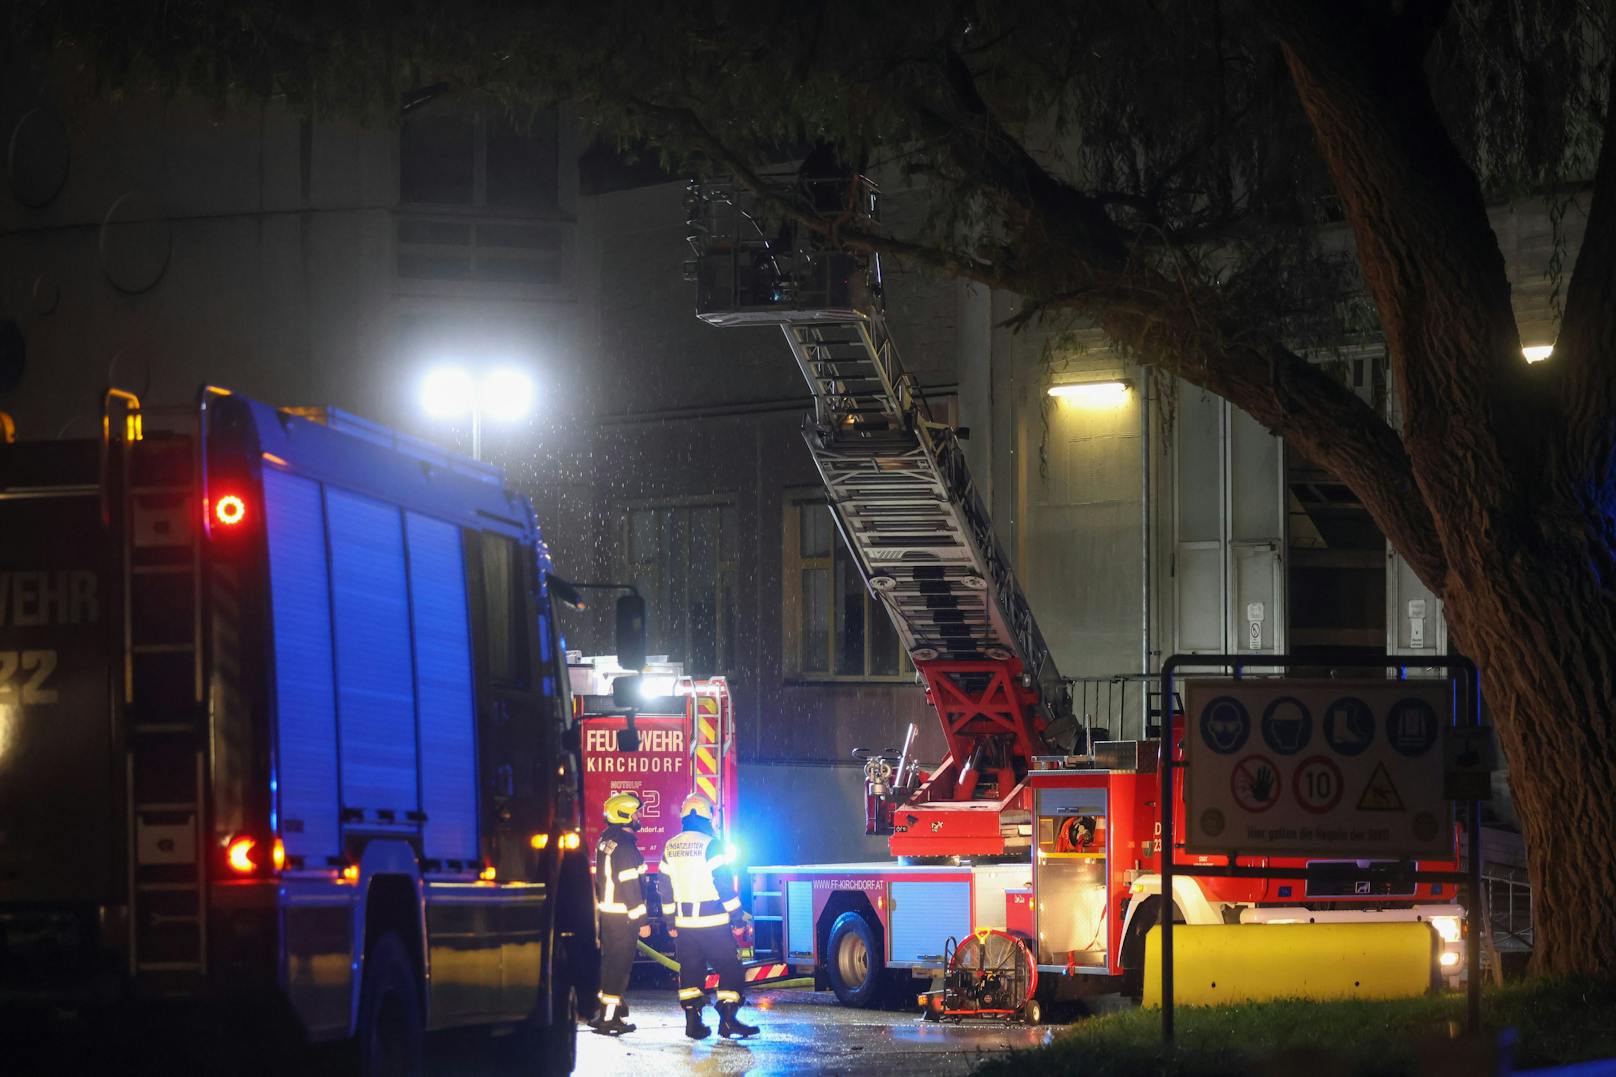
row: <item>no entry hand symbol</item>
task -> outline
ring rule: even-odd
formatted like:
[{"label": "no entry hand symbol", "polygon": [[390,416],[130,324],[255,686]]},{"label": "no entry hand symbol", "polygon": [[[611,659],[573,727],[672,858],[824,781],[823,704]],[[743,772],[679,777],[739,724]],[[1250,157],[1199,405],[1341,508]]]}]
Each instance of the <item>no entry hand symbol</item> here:
[{"label": "no entry hand symbol", "polygon": [[1258,813],[1268,810],[1279,800],[1281,782],[1278,768],[1264,756],[1253,754],[1245,757],[1235,766],[1231,774],[1231,791],[1237,804],[1247,812]]}]

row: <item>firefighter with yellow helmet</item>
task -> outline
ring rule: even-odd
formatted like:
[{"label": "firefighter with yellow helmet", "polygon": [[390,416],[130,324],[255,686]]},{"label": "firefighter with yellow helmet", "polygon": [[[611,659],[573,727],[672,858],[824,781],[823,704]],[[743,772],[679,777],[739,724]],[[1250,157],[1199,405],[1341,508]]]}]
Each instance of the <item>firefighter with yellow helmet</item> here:
[{"label": "firefighter with yellow helmet", "polygon": [[714,832],[714,804],[701,794],[692,794],[681,804],[681,832],[664,843],[660,871],[670,879],[675,904],[673,923],[677,959],[680,965],[678,997],[686,1015],[686,1035],[694,1040],[707,1037],[712,1031],[700,1018],[706,1002],[705,980],[709,966],[718,976],[716,999],[720,1016],[719,1035],[726,1037],[754,1036],[758,1029],[737,1019],[744,977],[731,927],[745,922],[735,888],[730,851]]},{"label": "firefighter with yellow helmet", "polygon": [[636,1026],[624,1020],[630,1011],[623,997],[634,961],[636,938],[650,937],[648,901],[657,902],[654,887],[647,896],[641,880],[647,869],[634,836],[639,827],[640,798],[630,792],[618,792],[608,797],[604,805],[605,828],[595,851],[595,881],[601,948],[601,982],[598,1013],[587,1023],[600,1035],[619,1035],[634,1031]]}]

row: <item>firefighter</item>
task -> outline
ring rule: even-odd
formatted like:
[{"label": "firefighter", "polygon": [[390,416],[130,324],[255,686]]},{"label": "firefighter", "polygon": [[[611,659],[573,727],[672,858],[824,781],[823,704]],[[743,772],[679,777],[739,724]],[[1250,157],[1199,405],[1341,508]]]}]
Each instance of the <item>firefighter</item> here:
[{"label": "firefighter", "polygon": [[682,831],[664,844],[661,869],[671,882],[675,905],[674,928],[676,956],[680,966],[678,996],[686,1016],[686,1035],[693,1039],[704,1039],[712,1030],[700,1018],[706,1002],[705,981],[709,965],[718,975],[717,1006],[720,1015],[719,1034],[725,1037],[743,1037],[758,1034],[758,1027],[743,1023],[737,1017],[744,977],[731,928],[745,923],[734,885],[730,852],[714,831],[714,806],[706,797],[693,793],[681,805]]},{"label": "firefighter", "polygon": [[588,1023],[595,1032],[604,1035],[619,1035],[634,1031],[636,1026],[623,1020],[630,1011],[623,997],[634,961],[636,938],[649,938],[648,903],[640,881],[647,870],[634,838],[639,826],[640,799],[631,792],[618,792],[606,799],[603,813],[607,825],[598,842],[595,857],[595,881],[601,944],[601,983],[598,1012]]}]

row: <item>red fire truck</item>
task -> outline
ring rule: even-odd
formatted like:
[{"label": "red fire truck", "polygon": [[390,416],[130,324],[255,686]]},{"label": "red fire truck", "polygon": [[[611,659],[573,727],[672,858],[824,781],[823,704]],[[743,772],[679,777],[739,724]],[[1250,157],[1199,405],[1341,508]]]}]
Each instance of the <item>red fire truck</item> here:
[{"label": "red fire truck", "polygon": [[[718,327],[778,325],[814,397],[803,431],[842,536],[870,590],[891,616],[942,725],[948,751],[926,774],[909,751],[865,754],[870,833],[885,832],[899,862],[755,867],[753,895],[760,950],[807,969],[851,1006],[909,994],[916,973],[964,985],[962,1011],[1036,1016],[1044,1000],[1137,983],[1145,960],[1146,929],[1161,918],[1159,775],[1162,740],[1092,741],[1073,719],[1070,697],[967,469],[958,431],[934,417],[913,377],[903,368],[882,316],[879,264],[872,257],[836,248],[805,225],[771,228],[764,220],[795,204],[803,221],[815,212],[799,176],[774,176],[762,193],[722,180],[691,186],[687,207],[698,317]],[[1191,925],[1426,920],[1432,974],[1458,969],[1461,910],[1443,883],[1402,884],[1368,861],[1327,883],[1306,879],[1307,858],[1285,863],[1240,859],[1239,866],[1296,867],[1296,877],[1274,879],[1175,877],[1171,915]],[[873,227],[878,193],[866,180],[840,178],[834,202]],[[1175,852],[1175,863],[1217,864],[1220,860]]]},{"label": "red fire truck", "polygon": [[638,845],[651,871],[657,870],[664,841],[679,831],[678,806],[691,792],[704,794],[717,806],[719,830],[728,834],[727,821],[736,817],[737,784],[733,702],[724,677],[698,679],[683,675],[681,664],[668,662],[665,656],[651,656],[639,679],[632,717],[635,730],[632,747],[624,744],[631,709],[614,702],[612,682],[635,673],[620,666],[615,656],[589,657],[570,651],[567,656],[575,711],[581,736],[585,804],[584,843],[591,850],[605,825],[597,808],[614,792],[633,792],[643,802]]}]

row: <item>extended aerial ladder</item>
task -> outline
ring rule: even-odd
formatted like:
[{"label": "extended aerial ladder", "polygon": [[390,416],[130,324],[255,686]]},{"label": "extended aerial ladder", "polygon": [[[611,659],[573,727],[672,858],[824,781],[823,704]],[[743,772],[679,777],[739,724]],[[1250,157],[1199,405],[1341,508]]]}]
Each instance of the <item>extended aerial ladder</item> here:
[{"label": "extended aerial ladder", "polygon": [[803,431],[843,537],[869,588],[890,615],[943,725],[948,755],[922,783],[910,754],[869,759],[865,776],[886,802],[874,829],[890,829],[893,854],[911,856],[993,855],[1025,851],[1030,844],[1031,804],[1023,781],[1035,755],[1066,755],[1076,730],[1067,689],[1001,545],[965,461],[959,430],[934,418],[915,379],[904,370],[882,314],[880,268],[876,256],[853,253],[792,220],[791,207],[807,215],[837,204],[838,221],[868,224],[878,216],[878,190],[863,177],[810,180],[789,174],[764,177],[766,188],[755,192],[723,179],[691,185],[688,200],[691,258],[686,273],[697,285],[697,316],[718,327],[779,324],[813,393],[814,405]]}]

